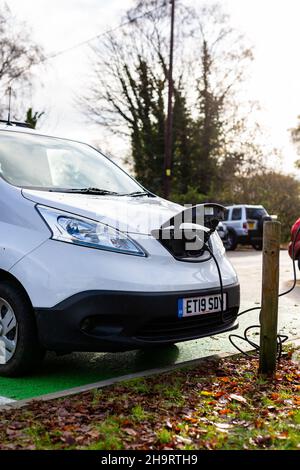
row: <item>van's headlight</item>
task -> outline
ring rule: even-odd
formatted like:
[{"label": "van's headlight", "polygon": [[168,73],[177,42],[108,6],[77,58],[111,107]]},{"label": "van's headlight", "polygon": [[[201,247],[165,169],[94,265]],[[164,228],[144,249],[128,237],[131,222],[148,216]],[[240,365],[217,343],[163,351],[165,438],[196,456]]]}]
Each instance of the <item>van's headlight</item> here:
[{"label": "van's headlight", "polygon": [[139,256],[147,256],[141,247],[126,234],[115,229],[105,224],[88,219],[41,205],[36,205],[38,211],[52,232],[52,239],[88,247],[128,254]]}]

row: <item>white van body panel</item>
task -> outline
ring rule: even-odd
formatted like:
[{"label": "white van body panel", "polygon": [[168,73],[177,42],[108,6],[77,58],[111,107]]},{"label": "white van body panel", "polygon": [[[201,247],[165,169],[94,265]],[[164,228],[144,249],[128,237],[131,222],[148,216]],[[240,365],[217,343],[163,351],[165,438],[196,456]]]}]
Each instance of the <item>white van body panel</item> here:
[{"label": "white van body panel", "polygon": [[0,269],[8,271],[21,259],[48,239],[51,235],[47,226],[42,222],[40,217],[35,208],[35,204],[25,199],[22,195],[21,190],[10,185],[0,178]]},{"label": "white van body panel", "polygon": [[151,230],[159,228],[166,221],[184,209],[184,207],[158,197],[154,198],[137,198],[113,196],[103,196],[54,192],[26,190],[21,191],[25,198],[40,204],[56,208],[101,222],[128,233],[150,234]]},{"label": "white van body panel", "polygon": [[[50,240],[44,243],[14,266],[11,272],[24,286],[30,297],[34,307],[52,307],[65,299],[82,291],[105,290],[140,292],[169,292],[202,289],[204,284],[208,289],[219,286],[219,279],[216,267],[212,260],[200,263],[177,262],[153,237],[134,237],[138,242],[152,253],[146,258],[92,249]],[[219,256],[218,260],[222,274],[224,286],[233,284],[237,282],[237,276],[226,256]],[[55,276],[52,275],[55,266]]]}]

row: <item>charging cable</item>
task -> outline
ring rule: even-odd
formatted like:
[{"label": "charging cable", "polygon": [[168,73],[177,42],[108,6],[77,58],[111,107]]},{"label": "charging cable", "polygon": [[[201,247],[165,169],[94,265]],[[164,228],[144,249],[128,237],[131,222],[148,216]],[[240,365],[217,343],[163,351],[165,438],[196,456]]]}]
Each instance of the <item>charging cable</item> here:
[{"label": "charging cable", "polygon": [[[242,340],[248,344],[253,347],[256,352],[259,352],[260,346],[249,338],[248,336],[251,331],[258,328],[260,329],[260,325],[251,325],[244,330],[244,336],[233,334],[229,335],[229,340],[232,345],[241,353],[246,356],[251,357],[247,352],[242,350],[235,342],[236,339]],[[298,236],[300,232],[300,226],[299,226],[292,244],[292,252],[293,274],[293,282],[292,286],[288,290],[283,292],[278,295],[279,298],[292,292],[296,286],[297,280],[295,261],[294,257],[295,253],[295,246]],[[283,345],[288,339],[288,335],[277,334],[277,359],[279,360],[282,355]],[[261,311],[261,305],[256,307],[250,308],[243,311],[238,314],[238,317],[252,311],[259,310]]]},{"label": "charging cable", "polygon": [[[261,325],[251,325],[246,328],[243,336],[235,334],[229,335],[229,340],[232,345],[241,353],[246,356],[251,357],[251,355],[241,349],[235,342],[236,339],[242,340],[248,344],[258,353],[261,347],[251,339],[249,337],[250,332],[256,329],[260,329]],[[225,316],[224,301],[224,290],[222,276],[220,268],[218,261],[213,252],[209,246],[207,242],[205,244],[205,248],[210,254],[216,266],[218,274],[220,286],[221,300],[221,315],[222,323],[225,323],[224,314]],[[279,298],[292,292],[296,286],[297,279],[294,255],[295,255],[295,246],[298,236],[300,232],[300,226],[299,226],[296,233],[292,246],[293,279],[293,284],[288,290],[283,292],[278,295]],[[288,335],[277,334],[277,359],[279,360],[282,355],[283,345],[288,339]],[[237,318],[247,313],[258,310],[261,311],[261,305],[259,306],[250,308],[238,313]],[[214,231],[212,229],[210,236]]]},{"label": "charging cable", "polygon": [[218,272],[219,281],[220,285],[221,299],[221,315],[222,323],[225,323],[224,314],[225,314],[224,307],[224,293],[223,282],[221,272],[218,261],[217,260],[213,252],[209,246],[207,242],[205,245],[205,246],[207,250],[210,254],[214,261]]}]

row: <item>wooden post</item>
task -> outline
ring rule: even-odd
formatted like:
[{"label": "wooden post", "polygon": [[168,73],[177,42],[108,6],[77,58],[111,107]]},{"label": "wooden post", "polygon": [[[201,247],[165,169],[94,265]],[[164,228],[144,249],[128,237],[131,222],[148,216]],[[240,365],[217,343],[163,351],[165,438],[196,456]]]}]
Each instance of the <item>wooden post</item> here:
[{"label": "wooden post", "polygon": [[281,224],[276,221],[268,221],[264,223],[263,238],[263,261],[262,284],[262,305],[260,317],[261,330],[260,333],[260,356],[259,373],[271,375],[276,371],[277,342],[278,306],[279,276],[279,258],[280,246]]}]

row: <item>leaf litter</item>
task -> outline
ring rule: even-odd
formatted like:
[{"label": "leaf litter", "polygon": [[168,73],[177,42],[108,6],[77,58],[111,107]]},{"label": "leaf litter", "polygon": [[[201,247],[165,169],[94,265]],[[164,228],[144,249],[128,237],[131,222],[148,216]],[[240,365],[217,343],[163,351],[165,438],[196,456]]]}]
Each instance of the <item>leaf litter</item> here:
[{"label": "leaf litter", "polygon": [[281,359],[274,377],[261,377],[257,375],[258,363],[256,358],[235,357],[209,361],[207,365],[201,364],[197,367],[181,369],[167,373],[120,383],[101,389],[50,401],[34,401],[21,409],[2,409],[0,421],[0,449],[147,449],[296,449],[300,449],[300,376],[299,352],[294,350]]}]

